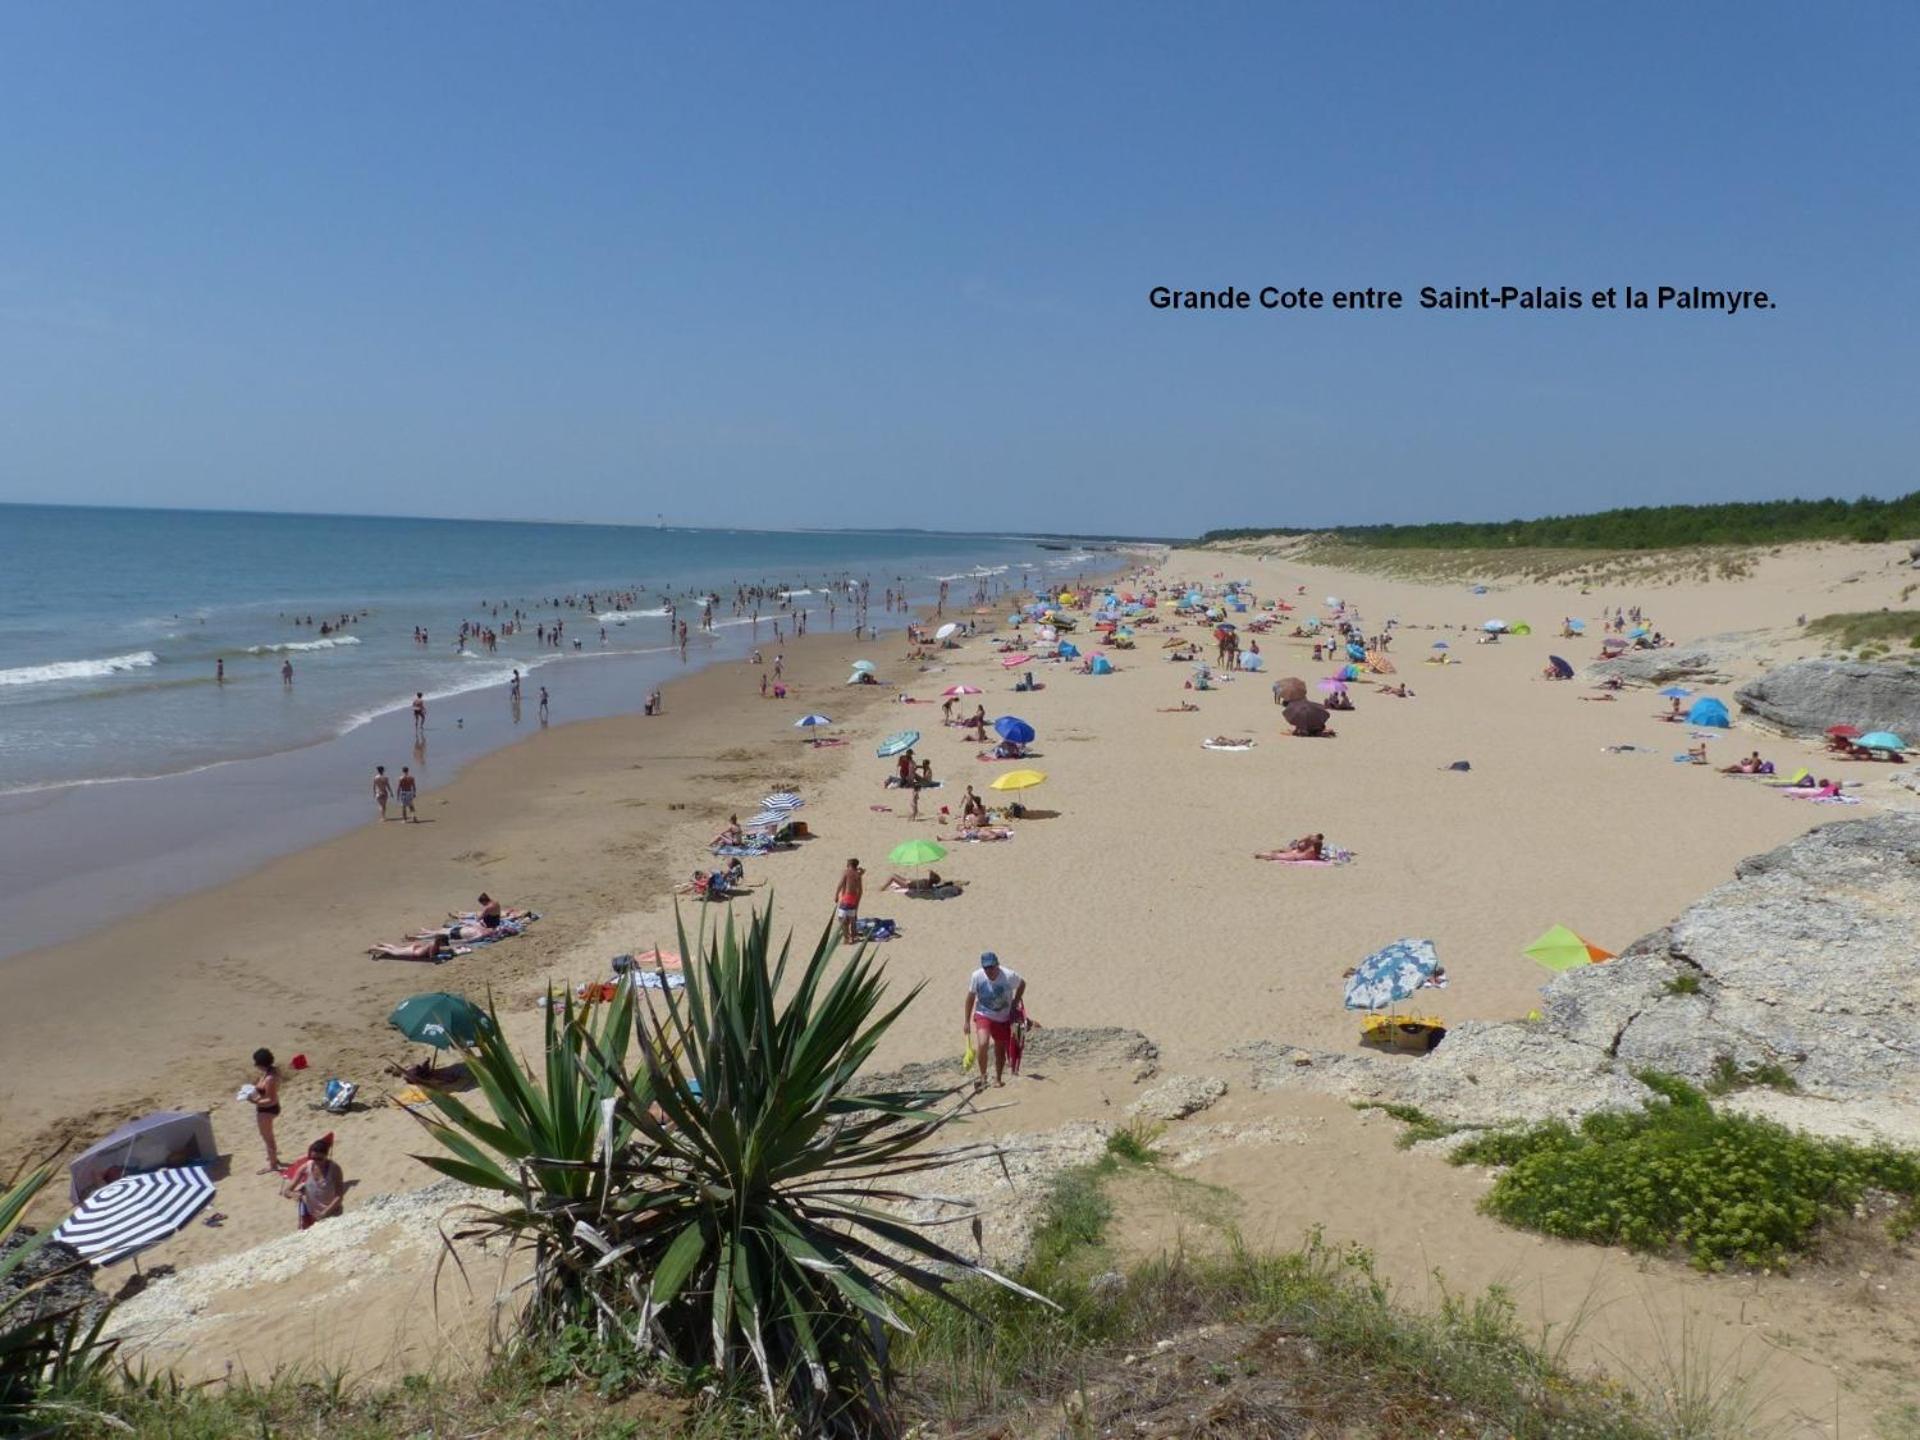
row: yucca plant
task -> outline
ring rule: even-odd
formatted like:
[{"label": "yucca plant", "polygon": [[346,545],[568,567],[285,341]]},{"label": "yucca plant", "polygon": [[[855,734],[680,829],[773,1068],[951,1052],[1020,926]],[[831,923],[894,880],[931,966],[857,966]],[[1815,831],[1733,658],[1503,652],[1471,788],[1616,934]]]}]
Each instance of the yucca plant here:
[{"label": "yucca plant", "polygon": [[[44,1421],[68,1407],[47,1397],[98,1374],[109,1362],[115,1345],[100,1338],[106,1318],[104,1311],[88,1326],[80,1304],[47,1304],[41,1292],[47,1280],[69,1272],[64,1270],[17,1288],[0,1299],[0,1435],[33,1433],[35,1420]],[[0,1189],[0,1242],[5,1242],[18,1228],[30,1203],[53,1176],[52,1165],[42,1165]],[[44,1231],[0,1257],[0,1285],[6,1284],[51,1237]]]},{"label": "yucca plant", "polygon": [[[436,1132],[465,1163],[427,1156],[429,1165],[513,1196],[513,1204],[488,1210],[461,1235],[534,1237],[537,1293],[590,1306],[601,1338],[755,1383],[768,1406],[807,1435],[867,1436],[891,1434],[889,1331],[905,1331],[899,1300],[917,1290],[961,1306],[955,1283],[978,1275],[1038,1301],[1044,1299],[929,1235],[931,1226],[970,1223],[977,1248],[980,1222],[967,1202],[908,1191],[909,1178],[998,1153],[991,1143],[937,1146],[937,1136],[972,1107],[971,1086],[880,1092],[862,1089],[856,1077],[920,987],[888,1009],[880,969],[862,948],[836,969],[832,928],[790,972],[791,937],[774,953],[772,908],[693,947],[681,928],[685,994],[662,989],[631,1016],[638,1060],[626,1064],[623,1038],[570,1019],[565,1047],[582,1074],[610,1090],[597,1152],[556,1157],[527,1148],[506,1124],[487,1125],[443,1105]],[[489,1035],[474,1050],[479,1074],[497,1071],[504,1045]],[[566,1307],[530,1307],[529,1330],[550,1329]],[[501,1157],[479,1163],[480,1146]]]}]

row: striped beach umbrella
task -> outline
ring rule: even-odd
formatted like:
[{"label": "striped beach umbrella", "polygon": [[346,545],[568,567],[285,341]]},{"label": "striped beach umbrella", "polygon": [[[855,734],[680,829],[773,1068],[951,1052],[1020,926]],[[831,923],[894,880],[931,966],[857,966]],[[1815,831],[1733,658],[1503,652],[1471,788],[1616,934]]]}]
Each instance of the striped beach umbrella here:
[{"label": "striped beach umbrella", "polygon": [[814,728],[828,726],[833,723],[830,718],[822,714],[810,714],[800,718],[794,722],[794,728]]},{"label": "striped beach umbrella", "polygon": [[55,1232],[55,1239],[72,1246],[90,1262],[107,1265],[174,1233],[214,1195],[215,1186],[202,1167],[187,1166],[125,1176],[96,1189]]},{"label": "striped beach umbrella", "polygon": [[764,810],[744,824],[743,829],[752,831],[778,829],[788,824],[791,818],[791,811]]},{"label": "striped beach umbrella", "polygon": [[917,745],[922,737],[918,730],[904,730],[887,736],[876,748],[876,755],[880,758],[891,758]]},{"label": "striped beach umbrella", "polygon": [[789,791],[778,791],[765,796],[760,803],[764,810],[781,813],[789,813],[802,807],[805,803],[799,794]]}]

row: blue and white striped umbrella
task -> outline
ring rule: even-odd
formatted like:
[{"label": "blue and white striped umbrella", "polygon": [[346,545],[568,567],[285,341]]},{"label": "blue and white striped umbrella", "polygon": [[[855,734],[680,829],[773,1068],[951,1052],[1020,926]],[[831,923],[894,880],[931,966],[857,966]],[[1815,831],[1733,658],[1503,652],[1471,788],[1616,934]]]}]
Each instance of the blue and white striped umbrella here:
[{"label": "blue and white striped umbrella", "polygon": [[214,1183],[201,1167],[187,1166],[125,1176],[94,1190],[56,1231],[54,1238],[73,1247],[95,1264],[108,1264],[173,1234],[215,1194]]},{"label": "blue and white striped umbrella", "polygon": [[800,718],[794,722],[794,728],[811,728],[831,725],[833,723],[830,718],[822,714],[810,714]]},{"label": "blue and white striped umbrella", "polygon": [[1445,988],[1446,981],[1432,941],[1425,939],[1401,939],[1363,960],[1348,981],[1345,993],[1345,1008],[1357,1010],[1378,1010],[1408,998],[1421,988]]},{"label": "blue and white striped umbrella", "polygon": [[775,792],[763,798],[761,802],[762,808],[768,811],[785,813],[801,808],[805,802],[796,792]]},{"label": "blue and white striped umbrella", "polygon": [[783,811],[765,810],[744,824],[744,829],[754,831],[781,828],[790,822],[791,812]]}]

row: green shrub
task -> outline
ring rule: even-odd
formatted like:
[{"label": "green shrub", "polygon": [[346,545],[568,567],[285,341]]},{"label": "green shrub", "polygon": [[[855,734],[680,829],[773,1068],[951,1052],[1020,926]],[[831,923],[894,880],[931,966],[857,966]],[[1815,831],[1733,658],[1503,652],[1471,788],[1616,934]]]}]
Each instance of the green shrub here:
[{"label": "green shrub", "polygon": [[1455,1162],[1506,1166],[1483,1203],[1490,1212],[1509,1223],[1567,1238],[1657,1252],[1680,1248],[1700,1268],[1779,1267],[1808,1247],[1823,1222],[1850,1209],[1870,1187],[1890,1192],[1908,1201],[1895,1222],[1895,1232],[1913,1229],[1920,1200],[1920,1156],[1883,1146],[1867,1147],[1805,1135],[1764,1120],[1715,1111],[1701,1092],[1672,1077],[1646,1073],[1640,1077],[1659,1097],[1642,1112],[1592,1114],[1576,1129],[1557,1123],[1476,1138],[1453,1153]]},{"label": "green shrub", "polygon": [[1423,1141],[1445,1138],[1457,1133],[1462,1127],[1439,1120],[1414,1106],[1395,1103],[1367,1102],[1355,1102],[1354,1108],[1361,1110],[1379,1110],[1397,1120],[1407,1127],[1396,1139],[1397,1148],[1406,1149]]},{"label": "green shrub", "polygon": [[1700,993],[1702,986],[1700,976],[1693,971],[1686,971],[1672,977],[1664,987],[1666,993],[1673,995],[1694,995]]}]

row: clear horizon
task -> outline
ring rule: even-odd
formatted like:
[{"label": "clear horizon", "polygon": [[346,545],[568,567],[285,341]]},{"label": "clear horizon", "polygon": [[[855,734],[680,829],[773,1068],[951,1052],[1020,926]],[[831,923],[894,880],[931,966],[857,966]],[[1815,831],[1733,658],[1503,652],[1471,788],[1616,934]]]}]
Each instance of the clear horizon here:
[{"label": "clear horizon", "polygon": [[[187,5],[16,7],[0,15],[0,72],[13,118],[0,144],[11,221],[0,241],[0,501],[272,511],[722,527],[1179,536],[1221,527],[1494,520],[1652,504],[1909,492],[1920,441],[1920,367],[1908,318],[1920,305],[1920,212],[1907,151],[1920,111],[1907,69],[1920,11],[1763,5],[1447,12],[1412,4],[1169,15],[1159,7],[641,11],[593,6],[551,18],[496,6],[254,11]],[[1627,285],[1768,290],[1779,308],[1754,312],[1420,312],[1418,289],[1505,284],[1591,290]],[[1394,313],[1157,311],[1150,289],[1399,288],[1409,307]]]}]

